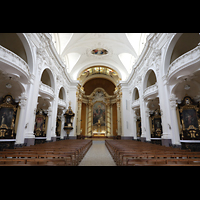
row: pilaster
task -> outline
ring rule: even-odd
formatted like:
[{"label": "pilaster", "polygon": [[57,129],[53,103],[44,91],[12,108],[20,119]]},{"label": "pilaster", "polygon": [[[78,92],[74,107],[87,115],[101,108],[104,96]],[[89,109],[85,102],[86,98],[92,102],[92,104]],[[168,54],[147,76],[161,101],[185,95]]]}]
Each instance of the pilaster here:
[{"label": "pilaster", "polygon": [[27,106],[26,113],[27,117],[25,120],[26,125],[27,123],[27,127],[25,131],[25,138],[27,145],[30,143],[30,145],[34,145],[35,136],[34,133],[35,117],[37,106],[38,97],[39,89],[40,78],[41,68],[38,67],[37,73],[33,81],[33,78],[32,77],[31,83],[28,88],[28,89],[27,93],[29,94],[27,100]]},{"label": "pilaster", "polygon": [[164,146],[168,146],[171,144],[172,132],[170,128],[171,127],[170,122],[171,122],[170,111],[169,99],[168,92],[168,86],[166,83],[166,78],[164,75],[162,78],[160,74],[158,77],[158,84],[159,102],[161,114],[162,126],[163,134],[161,138],[162,138],[162,145]]},{"label": "pilaster", "polygon": [[16,140],[15,144],[24,144],[24,140],[25,128],[26,126],[24,122],[25,122],[26,116],[26,109],[27,97],[25,93],[22,93],[20,99],[20,104],[19,102],[20,109],[20,113],[18,125],[17,129]]},{"label": "pilaster", "polygon": [[52,113],[51,128],[51,140],[56,141],[56,123],[57,117],[58,103],[58,93],[54,99],[53,98],[52,107]]},{"label": "pilaster", "polygon": [[171,110],[170,108],[171,114],[171,125],[170,130],[172,127],[173,132],[172,139],[172,144],[175,145],[181,145],[180,140],[179,132],[178,121],[176,111],[177,104],[176,101],[177,99],[175,95],[173,93],[170,97],[170,104]]}]

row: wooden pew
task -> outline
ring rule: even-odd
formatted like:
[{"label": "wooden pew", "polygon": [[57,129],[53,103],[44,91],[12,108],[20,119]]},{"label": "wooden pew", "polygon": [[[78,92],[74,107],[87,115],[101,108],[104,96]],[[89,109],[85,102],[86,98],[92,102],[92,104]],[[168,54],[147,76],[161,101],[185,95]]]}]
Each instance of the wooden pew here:
[{"label": "wooden pew", "polygon": [[153,165],[160,165],[158,166],[165,165],[169,165],[173,166],[174,165],[179,165],[181,166],[186,165],[194,165],[196,166],[200,164],[200,152],[191,152],[187,150],[185,150],[175,149],[170,147],[160,146],[153,144],[147,143],[143,143],[136,141],[127,140],[115,141],[117,140],[113,141],[106,140],[105,143],[110,153],[117,165],[131,165],[135,166],[146,165],[144,166]]},{"label": "wooden pew", "polygon": [[92,140],[66,140],[62,141],[54,142],[50,143],[46,143],[38,145],[13,149],[7,149],[4,151],[0,152],[0,166],[4,165],[9,166],[17,166],[22,165],[20,166],[45,165],[51,165],[55,166],[59,165],[69,166],[78,165],[91,146],[92,144]]}]

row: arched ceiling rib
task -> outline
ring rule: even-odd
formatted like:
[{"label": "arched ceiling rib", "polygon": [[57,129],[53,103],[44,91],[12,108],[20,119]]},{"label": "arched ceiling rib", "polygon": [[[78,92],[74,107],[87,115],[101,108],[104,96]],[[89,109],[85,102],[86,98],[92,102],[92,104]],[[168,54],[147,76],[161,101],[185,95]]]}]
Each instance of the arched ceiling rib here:
[{"label": "arched ceiling rib", "polygon": [[[105,65],[110,67],[114,66],[115,70],[120,72],[123,81],[126,80],[131,72],[133,64],[136,61],[142,50],[146,41],[146,36],[149,34],[139,33],[52,33],[52,39],[58,53],[63,60],[66,65],[68,72],[73,79],[77,79],[79,71],[82,71],[89,66],[101,65]],[[96,55],[91,53],[96,48],[96,52],[105,49],[108,53],[106,54],[100,53]]]}]

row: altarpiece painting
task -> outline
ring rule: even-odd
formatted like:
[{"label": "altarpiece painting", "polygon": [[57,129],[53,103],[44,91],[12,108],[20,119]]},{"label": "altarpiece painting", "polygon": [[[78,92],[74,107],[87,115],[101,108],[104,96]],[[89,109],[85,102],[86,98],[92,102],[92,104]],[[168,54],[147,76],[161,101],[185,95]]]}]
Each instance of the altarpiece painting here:
[{"label": "altarpiece painting", "polygon": [[18,103],[15,102],[11,95],[6,95],[3,99],[0,105],[0,138],[12,139],[16,137],[15,128],[15,122],[16,118],[17,110]]},{"label": "altarpiece painting", "polygon": [[182,131],[181,129],[181,134],[180,136],[182,140],[191,140],[189,139],[195,140],[200,139],[200,131],[199,129],[200,125],[199,110],[199,106],[198,102],[196,102],[191,98],[188,96],[186,96],[183,100],[181,104],[179,104],[180,119],[181,125]]},{"label": "altarpiece painting", "polygon": [[43,110],[39,110],[38,112],[37,110],[35,122],[34,131],[36,137],[46,137],[45,125],[46,121],[46,115]]},{"label": "altarpiece painting", "polygon": [[106,120],[105,115],[105,105],[103,103],[99,102],[98,102],[94,104],[93,109],[93,125],[97,125],[98,121],[101,125],[101,126],[105,126],[105,118]]}]

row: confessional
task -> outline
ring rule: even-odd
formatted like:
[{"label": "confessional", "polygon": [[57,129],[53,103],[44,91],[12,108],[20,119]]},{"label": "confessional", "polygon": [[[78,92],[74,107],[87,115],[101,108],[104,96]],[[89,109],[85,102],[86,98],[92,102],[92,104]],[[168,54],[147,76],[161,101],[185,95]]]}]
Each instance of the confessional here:
[{"label": "confessional", "polygon": [[3,139],[15,139],[16,137],[15,128],[15,124],[17,111],[18,103],[17,104],[11,95],[5,95],[0,102],[0,138]]},{"label": "confessional", "polygon": [[181,130],[180,139],[185,140],[200,140],[200,119],[199,106],[199,102],[195,102],[191,97],[187,96],[186,96],[178,106],[180,117]]}]

